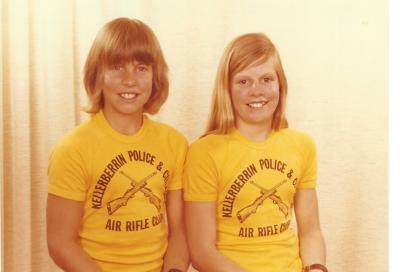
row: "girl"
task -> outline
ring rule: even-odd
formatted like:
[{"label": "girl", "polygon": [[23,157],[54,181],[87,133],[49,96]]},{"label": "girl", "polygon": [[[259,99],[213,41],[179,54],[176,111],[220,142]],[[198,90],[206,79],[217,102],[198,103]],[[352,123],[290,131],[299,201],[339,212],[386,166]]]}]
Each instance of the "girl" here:
[{"label": "girl", "polygon": [[[189,149],[184,174],[184,192],[188,241],[194,267],[201,271],[223,271],[296,272],[313,270],[326,271],[325,262],[325,246],[320,227],[316,191],[316,158],[314,142],[308,135],[288,128],[285,116],[285,104],[287,93],[287,84],[278,52],[274,45],[263,33],[251,33],[236,38],[228,45],[220,62],[215,82],[212,105],[206,135],[192,144]],[[293,206],[295,211],[298,231],[297,235],[290,226]]]}]

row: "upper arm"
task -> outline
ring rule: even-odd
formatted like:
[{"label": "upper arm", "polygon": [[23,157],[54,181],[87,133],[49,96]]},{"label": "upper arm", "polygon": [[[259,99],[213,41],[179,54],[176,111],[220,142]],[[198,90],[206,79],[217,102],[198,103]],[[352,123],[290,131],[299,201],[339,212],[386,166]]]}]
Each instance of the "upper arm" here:
[{"label": "upper arm", "polygon": [[203,138],[195,143],[189,148],[184,171],[184,185],[185,215],[187,239],[193,263],[199,264],[205,261],[200,258],[208,253],[213,254],[216,249],[216,233],[217,229],[216,222],[216,202],[218,195],[218,167],[215,161],[215,157],[211,154],[207,139]]},{"label": "upper arm", "polygon": [[[63,140],[54,149],[49,158],[48,171],[48,193],[54,196],[57,195],[63,196],[65,200],[73,200],[82,202],[86,199],[87,185],[87,181],[89,178],[87,163],[90,159],[86,159],[82,153],[82,145],[75,145],[74,142]],[[53,197],[50,201],[54,201]]]},{"label": "upper arm", "polygon": [[314,140],[308,135],[304,135],[304,137],[301,145],[302,149],[301,153],[303,157],[303,171],[302,171],[299,185],[297,187],[301,189],[313,189],[316,187],[317,173],[317,159],[316,148]]},{"label": "upper arm", "polygon": [[320,228],[319,216],[317,195],[315,189],[298,189],[295,196],[294,209],[295,207],[296,218],[299,236],[303,235],[311,231],[319,230]]},{"label": "upper arm", "polygon": [[167,209],[167,213],[168,227],[170,235],[174,235],[176,231],[180,231],[183,227],[183,195],[182,190],[171,190],[173,191],[168,191],[167,196],[167,201],[166,205]]},{"label": "upper arm", "polygon": [[190,250],[193,254],[195,256],[200,252],[211,248],[215,248],[216,238],[216,206],[215,202],[185,202],[185,212],[188,242]]},{"label": "upper arm", "polygon": [[189,148],[184,169],[183,181],[184,189],[184,201],[203,202],[214,202],[217,200],[218,192],[218,172],[219,168],[213,155],[211,154],[209,146],[200,141],[201,142],[196,142]]},{"label": "upper arm", "polygon": [[174,170],[168,182],[168,190],[172,191],[177,190],[182,188],[182,179],[183,169],[187,152],[188,146],[186,139],[181,135],[177,135],[174,139],[174,140],[171,144],[171,150],[175,155],[173,162],[174,164]]},{"label": "upper arm", "polygon": [[71,241],[75,241],[79,239],[79,231],[81,226],[81,222],[83,214],[83,202],[79,201],[72,200],[60,197],[52,194],[48,194],[47,205],[47,237],[49,248],[50,250],[58,245],[62,245],[64,241],[65,242]]}]

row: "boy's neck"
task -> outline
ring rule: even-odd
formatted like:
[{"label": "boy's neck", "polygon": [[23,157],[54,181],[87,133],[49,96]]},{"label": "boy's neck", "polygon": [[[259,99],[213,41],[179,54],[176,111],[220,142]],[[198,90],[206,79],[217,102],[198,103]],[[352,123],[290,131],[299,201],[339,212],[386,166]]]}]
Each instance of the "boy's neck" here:
[{"label": "boy's neck", "polygon": [[105,118],[111,127],[113,129],[119,133],[126,135],[133,135],[137,133],[141,128],[143,123],[143,114],[142,112],[138,112],[133,114],[126,114],[113,112],[109,112],[105,107],[103,111]]}]

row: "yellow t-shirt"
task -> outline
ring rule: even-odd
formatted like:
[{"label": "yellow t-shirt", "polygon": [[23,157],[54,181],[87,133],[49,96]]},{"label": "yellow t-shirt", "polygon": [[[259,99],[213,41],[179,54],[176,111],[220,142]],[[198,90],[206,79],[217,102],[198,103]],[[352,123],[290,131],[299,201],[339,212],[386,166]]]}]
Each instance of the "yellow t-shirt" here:
[{"label": "yellow t-shirt", "polygon": [[256,272],[302,272],[302,264],[299,254],[299,247],[296,233],[290,226],[295,192],[297,188],[315,188],[316,174],[316,161],[315,146],[313,140],[306,134],[289,129],[282,129],[271,134],[266,141],[259,143],[252,142],[244,137],[237,129],[226,135],[209,135],[199,139],[190,146],[187,156],[184,173],[184,201],[216,201],[217,238],[216,245],[219,251],[237,263],[247,271]]},{"label": "yellow t-shirt", "polygon": [[118,133],[110,127],[101,111],[61,139],[51,154],[48,172],[49,183],[48,192],[64,198],[84,202],[84,212],[80,234],[82,247],[100,266],[103,271],[117,272],[138,271],[160,271],[167,243],[166,208],[165,204],[166,190],[182,189],[182,170],[187,149],[187,140],[178,132],[169,126],[150,120],[145,115],[142,127],[135,135],[129,136]]}]

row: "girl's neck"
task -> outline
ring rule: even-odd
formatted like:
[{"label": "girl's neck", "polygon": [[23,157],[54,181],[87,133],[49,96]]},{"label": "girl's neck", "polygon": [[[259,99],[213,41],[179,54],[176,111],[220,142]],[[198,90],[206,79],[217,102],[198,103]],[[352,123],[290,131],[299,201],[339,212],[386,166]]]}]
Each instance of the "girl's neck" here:
[{"label": "girl's neck", "polygon": [[247,138],[255,142],[262,142],[266,140],[270,134],[272,130],[271,125],[266,124],[262,126],[258,125],[246,124],[240,123],[242,124],[236,124],[236,128]]}]

